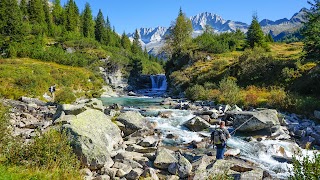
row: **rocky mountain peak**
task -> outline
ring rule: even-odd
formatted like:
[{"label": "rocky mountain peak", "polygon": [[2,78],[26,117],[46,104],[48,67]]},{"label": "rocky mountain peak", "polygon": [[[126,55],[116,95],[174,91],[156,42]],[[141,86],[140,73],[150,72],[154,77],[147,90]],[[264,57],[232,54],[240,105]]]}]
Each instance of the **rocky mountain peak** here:
[{"label": "rocky mountain peak", "polygon": [[199,30],[203,30],[204,29],[206,25],[210,25],[214,27],[215,26],[222,26],[226,21],[220,16],[216,14],[207,12],[203,12],[205,13],[201,13],[195,16],[192,16],[190,19],[193,25],[193,27],[195,31]]}]

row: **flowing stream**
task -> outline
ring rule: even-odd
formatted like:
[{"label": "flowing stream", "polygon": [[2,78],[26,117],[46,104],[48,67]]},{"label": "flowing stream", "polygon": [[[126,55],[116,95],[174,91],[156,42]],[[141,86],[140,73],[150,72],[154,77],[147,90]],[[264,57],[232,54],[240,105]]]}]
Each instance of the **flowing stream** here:
[{"label": "flowing stream", "polygon": [[[136,110],[141,112],[148,120],[157,124],[157,128],[161,130],[164,144],[175,146],[185,144],[195,141],[200,142],[204,136],[209,136],[210,132],[193,132],[181,125],[186,121],[194,117],[192,111],[186,110],[167,109],[159,105],[163,98],[137,97],[129,97],[126,96],[122,97],[100,98],[106,106],[115,103],[117,103],[123,106],[128,110]],[[289,170],[293,166],[285,160],[290,160],[296,151],[301,151],[303,155],[314,156],[312,151],[301,150],[296,143],[288,141],[272,140],[251,141],[251,142],[244,141],[241,136],[234,136],[228,140],[227,144],[229,148],[240,149],[240,156],[243,158],[259,164],[261,168],[266,170],[274,177],[285,179],[290,175]],[[158,85],[153,89],[158,90],[164,86],[159,79],[162,79],[159,77],[152,77],[152,83]],[[169,118],[163,118],[159,116],[159,112],[171,113]],[[284,157],[284,161],[280,160],[276,160],[275,156]],[[165,138],[170,135],[172,138]]]}]

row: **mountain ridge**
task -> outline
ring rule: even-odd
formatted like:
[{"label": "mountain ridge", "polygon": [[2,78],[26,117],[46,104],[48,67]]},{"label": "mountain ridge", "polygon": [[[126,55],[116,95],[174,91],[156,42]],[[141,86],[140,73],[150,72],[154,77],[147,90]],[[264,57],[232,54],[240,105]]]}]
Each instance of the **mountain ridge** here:
[{"label": "mountain ridge", "polygon": [[[238,21],[228,20],[223,19],[220,15],[213,13],[207,12],[203,12],[189,18],[191,20],[194,31],[193,32],[193,37],[195,37],[202,34],[205,27],[207,25],[211,26],[214,30],[215,33],[229,32],[233,32],[239,29],[243,32],[246,33],[250,25],[246,23]],[[269,33],[276,39],[282,38],[276,36],[282,36],[290,33],[302,27],[304,22],[306,22],[305,12],[308,11],[306,8],[302,8],[299,12],[295,13],[290,19],[284,18],[273,21],[268,19],[263,19],[260,23],[262,29],[265,34]],[[140,40],[142,47],[146,47],[147,51],[151,54],[156,55],[160,52],[161,47],[163,46],[165,37],[169,32],[170,26],[169,28],[160,26],[153,28],[141,28],[137,30],[140,36]],[[127,34],[132,41],[134,33]]]}]

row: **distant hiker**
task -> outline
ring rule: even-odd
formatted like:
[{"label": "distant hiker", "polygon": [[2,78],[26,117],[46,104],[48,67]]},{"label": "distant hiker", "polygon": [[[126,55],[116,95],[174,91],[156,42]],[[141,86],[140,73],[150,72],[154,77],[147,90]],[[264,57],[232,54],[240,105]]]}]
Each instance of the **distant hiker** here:
[{"label": "distant hiker", "polygon": [[216,144],[217,150],[216,155],[216,159],[223,159],[224,157],[224,153],[226,149],[226,141],[231,137],[228,131],[225,127],[225,123],[226,122],[222,121],[218,124],[220,124],[220,127],[214,130],[211,134],[211,141],[215,146]]}]

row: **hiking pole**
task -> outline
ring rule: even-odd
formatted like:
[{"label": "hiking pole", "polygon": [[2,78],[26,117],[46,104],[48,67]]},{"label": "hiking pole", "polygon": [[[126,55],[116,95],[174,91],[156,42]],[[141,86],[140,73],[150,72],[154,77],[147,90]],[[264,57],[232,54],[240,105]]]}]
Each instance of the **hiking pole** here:
[{"label": "hiking pole", "polygon": [[254,116],[253,116],[239,126],[234,130],[229,134],[233,134],[234,133],[246,123],[251,120]]}]

